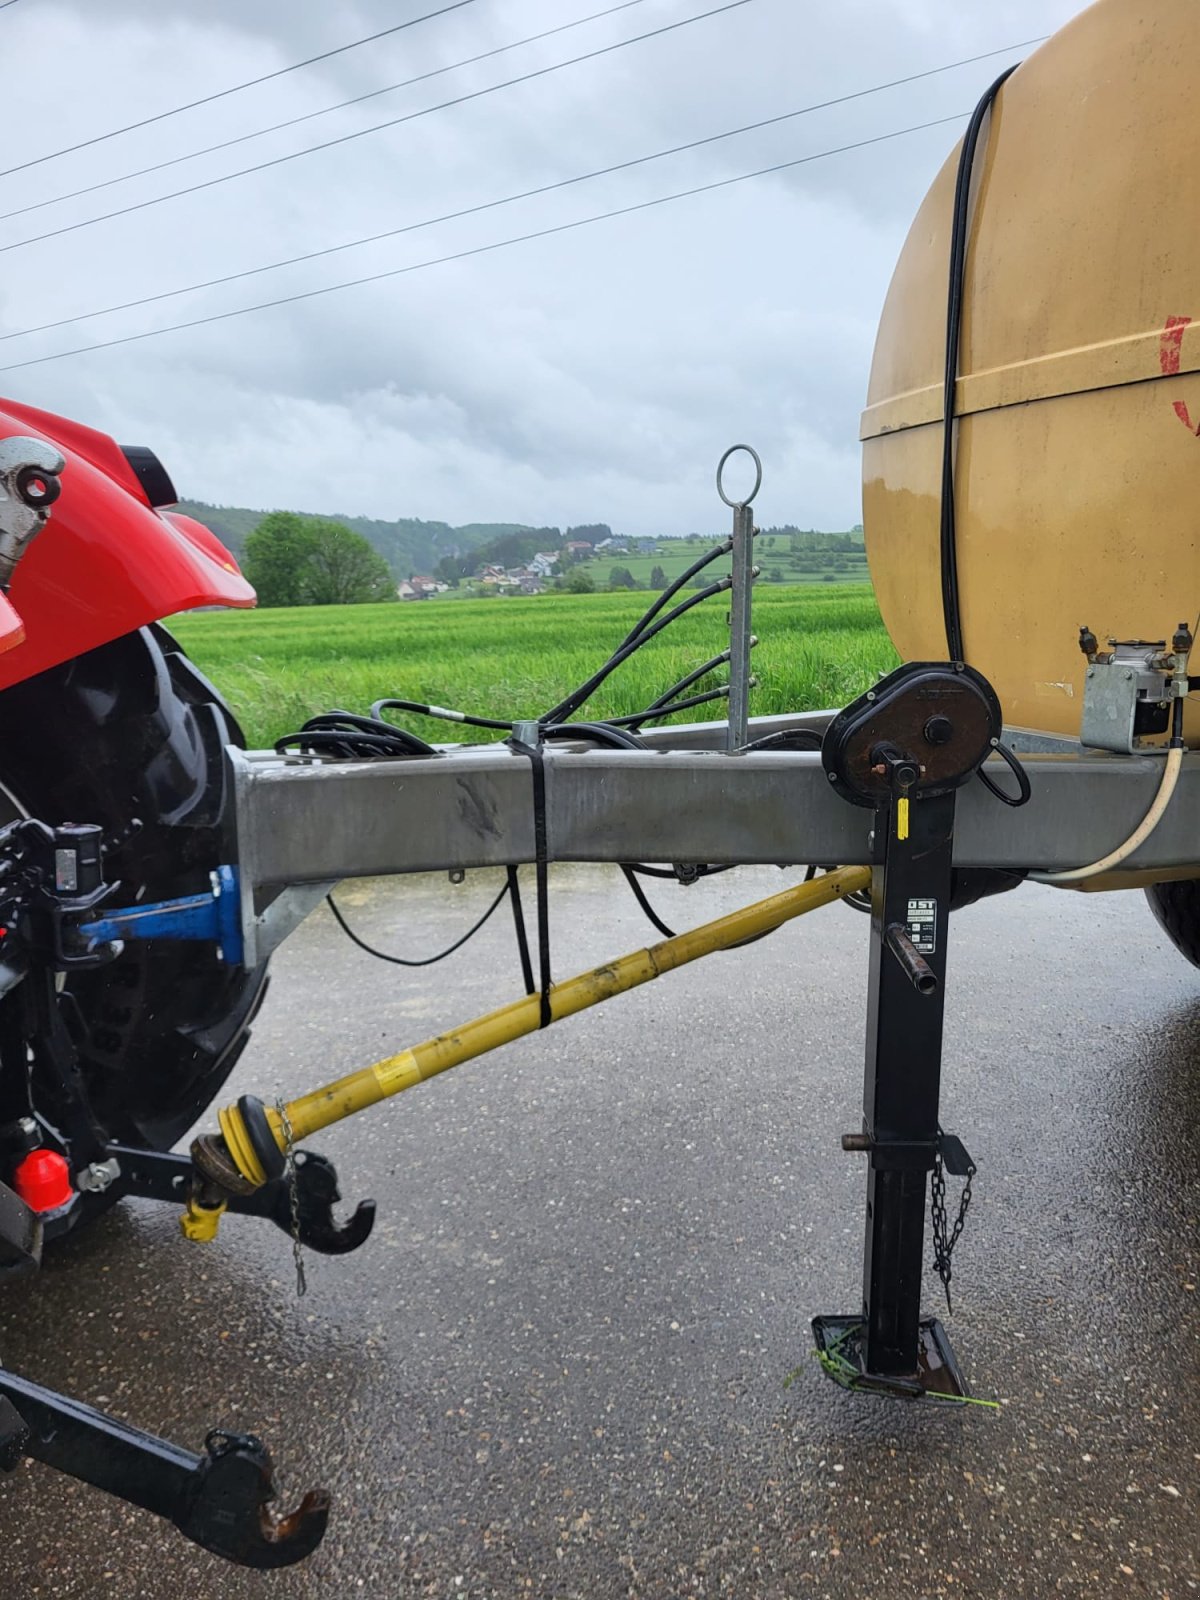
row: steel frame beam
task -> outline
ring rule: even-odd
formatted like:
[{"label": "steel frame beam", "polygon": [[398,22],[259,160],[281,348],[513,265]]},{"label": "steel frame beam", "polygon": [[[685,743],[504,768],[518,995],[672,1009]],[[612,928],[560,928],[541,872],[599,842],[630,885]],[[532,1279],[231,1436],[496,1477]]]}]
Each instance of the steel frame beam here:
[{"label": "steel frame beam", "polygon": [[[270,752],[227,751],[234,793],[246,960],[262,959],[332,883],[344,878],[529,863],[535,859],[531,767],[526,757],[498,744],[444,748],[435,756],[356,762],[282,758]],[[871,859],[869,814],[847,805],[831,789],[817,753],[780,751],[724,752],[726,724],[713,722],[661,731],[645,753],[555,743],[544,748],[547,853],[550,861],[867,864]],[[1066,744],[1049,754],[1035,746],[1024,756],[1033,796],[1020,810],[1001,805],[978,783],[968,784],[959,797],[954,842],[954,865],[1015,870],[1072,868],[1102,856],[1132,832],[1153,800],[1162,770],[1160,756],[1113,756]],[[1130,871],[1187,866],[1199,856],[1200,752],[1188,752],[1172,805],[1150,838],[1125,865]],[[786,727],[822,728],[832,712],[752,720],[751,738]],[[1006,769],[995,760],[997,782],[1012,784]]]}]

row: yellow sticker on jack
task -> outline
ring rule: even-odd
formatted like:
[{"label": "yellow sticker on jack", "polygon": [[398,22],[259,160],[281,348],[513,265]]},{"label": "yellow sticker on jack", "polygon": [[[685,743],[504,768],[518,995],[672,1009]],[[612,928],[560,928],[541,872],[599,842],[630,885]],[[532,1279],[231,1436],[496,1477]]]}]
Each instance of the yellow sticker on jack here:
[{"label": "yellow sticker on jack", "polygon": [[896,837],[898,841],[906,841],[909,836],[909,807],[910,803],[908,797],[901,797],[897,800],[896,811]]}]

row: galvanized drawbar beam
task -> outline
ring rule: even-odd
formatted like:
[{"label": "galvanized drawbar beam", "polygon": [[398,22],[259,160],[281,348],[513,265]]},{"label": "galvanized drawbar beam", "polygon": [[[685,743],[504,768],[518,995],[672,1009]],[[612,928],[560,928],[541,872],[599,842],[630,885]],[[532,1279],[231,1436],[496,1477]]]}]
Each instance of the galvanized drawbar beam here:
[{"label": "galvanized drawbar beam", "polygon": [[[529,760],[502,744],[449,748],[435,757],[362,762],[288,761],[271,753],[230,750],[247,962],[264,957],[317,900],[326,884],[343,878],[528,863],[536,856]],[[547,856],[551,861],[610,862],[635,860],[754,864],[868,864],[870,819],[833,794],[817,753],[779,751],[728,753],[712,746],[725,735],[723,723],[671,729],[648,753],[553,744],[544,751]],[[1077,866],[1102,856],[1134,829],[1154,797],[1162,770],[1162,757],[1073,752],[1024,754],[1033,796],[1020,810],[1002,806],[976,781],[959,795],[954,841],[955,866],[1045,870]],[[1183,866],[1196,859],[1195,819],[1200,813],[1200,752],[1187,753],[1174,801],[1154,834],[1125,865],[1129,870]],[[788,726],[821,727],[828,714],[756,720],[752,735]],[[998,783],[1012,782],[1005,767],[993,760]]]}]

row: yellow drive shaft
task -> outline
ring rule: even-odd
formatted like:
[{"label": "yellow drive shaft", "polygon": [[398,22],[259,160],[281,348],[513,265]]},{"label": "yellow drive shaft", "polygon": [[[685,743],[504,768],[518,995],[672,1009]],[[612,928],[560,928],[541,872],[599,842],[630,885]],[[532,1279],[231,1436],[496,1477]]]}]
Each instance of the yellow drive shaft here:
[{"label": "yellow drive shaft", "polygon": [[[326,1085],[285,1105],[283,1117],[275,1107],[265,1109],[270,1129],[281,1151],[286,1148],[285,1115],[293,1143],[429,1078],[539,1029],[541,1022],[541,999],[535,993]],[[789,920],[869,886],[872,872],[867,866],[840,869],[551,986],[549,997],[551,1019],[556,1022],[716,951],[726,949],[773,930]],[[228,1151],[245,1179],[260,1186],[268,1179],[237,1106],[222,1108],[218,1117]]]}]

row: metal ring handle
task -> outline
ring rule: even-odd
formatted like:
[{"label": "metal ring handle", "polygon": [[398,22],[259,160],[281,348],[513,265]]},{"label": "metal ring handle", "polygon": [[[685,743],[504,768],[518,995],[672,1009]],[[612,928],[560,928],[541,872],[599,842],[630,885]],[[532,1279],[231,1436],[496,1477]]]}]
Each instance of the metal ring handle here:
[{"label": "metal ring handle", "polygon": [[[728,448],[720,459],[717,470],[716,483],[719,496],[724,503],[734,509],[750,505],[756,497],[762,482],[762,463],[757,453],[751,446],[744,444],[736,444]],[[742,451],[746,452],[754,461],[756,476],[752,490],[744,499],[737,501],[730,499],[723,489],[723,472],[726,464],[731,456]]]}]

